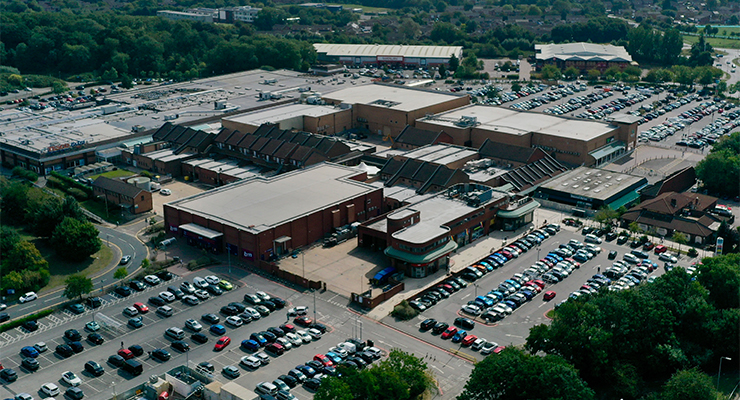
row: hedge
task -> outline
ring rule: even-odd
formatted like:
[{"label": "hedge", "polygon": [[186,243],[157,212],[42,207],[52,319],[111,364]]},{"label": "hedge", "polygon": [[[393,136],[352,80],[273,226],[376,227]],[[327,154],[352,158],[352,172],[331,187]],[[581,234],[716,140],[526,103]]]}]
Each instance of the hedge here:
[{"label": "hedge", "polygon": [[89,198],[88,194],[84,191],[77,188],[68,188],[66,192],[77,200],[80,201],[84,201],[88,199]]},{"label": "hedge", "polygon": [[55,171],[51,172],[51,176],[59,179],[63,183],[65,188],[75,188],[79,189],[83,191],[89,195],[92,195],[93,191],[92,188],[73,179],[67,176],[61,174]]},{"label": "hedge", "polygon": [[26,179],[32,182],[36,182],[38,179],[38,174],[32,171],[19,166],[17,166],[12,169],[12,174],[21,178]]},{"label": "hedge", "polygon": [[56,309],[47,309],[35,314],[30,315],[26,317],[0,325],[0,332],[5,332],[20,326],[24,323],[31,320],[37,320],[53,313]]}]

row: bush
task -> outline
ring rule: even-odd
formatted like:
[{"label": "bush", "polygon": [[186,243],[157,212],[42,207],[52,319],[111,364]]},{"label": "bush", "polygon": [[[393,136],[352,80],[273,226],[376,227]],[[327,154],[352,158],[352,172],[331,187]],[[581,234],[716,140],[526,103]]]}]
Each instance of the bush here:
[{"label": "bush", "polygon": [[697,250],[692,247],[691,249],[690,247],[687,253],[689,257],[694,257],[698,256],[698,254]]},{"label": "bush", "polygon": [[51,314],[56,310],[52,309],[47,309],[35,314],[30,315],[23,318],[0,325],[0,332],[5,332],[20,326],[27,321],[33,320],[37,320]]},{"label": "bush", "polygon": [[66,191],[67,189],[74,188],[80,189],[89,195],[93,194],[92,188],[73,179],[67,176],[58,173],[54,171],[50,175],[55,178],[59,181],[62,186],[61,188]]},{"label": "bush", "polygon": [[23,179],[26,179],[32,182],[36,182],[38,179],[38,174],[32,171],[23,168],[19,166],[17,166],[12,169],[12,174]]},{"label": "bush", "polygon": [[154,175],[151,173],[147,171],[141,171],[140,174],[142,176],[150,178],[153,178]]},{"label": "bush", "polygon": [[418,311],[412,308],[406,300],[403,300],[402,302],[395,306],[391,314],[394,317],[400,320],[405,321],[410,320],[416,317],[419,313]]},{"label": "bush", "polygon": [[188,270],[194,270],[212,265],[218,264],[219,261],[208,256],[204,256],[199,258],[195,260],[191,260],[187,265]]},{"label": "bush", "polygon": [[77,200],[79,201],[83,201],[87,200],[89,196],[86,192],[81,190],[77,188],[70,188],[65,192],[72,196]]}]

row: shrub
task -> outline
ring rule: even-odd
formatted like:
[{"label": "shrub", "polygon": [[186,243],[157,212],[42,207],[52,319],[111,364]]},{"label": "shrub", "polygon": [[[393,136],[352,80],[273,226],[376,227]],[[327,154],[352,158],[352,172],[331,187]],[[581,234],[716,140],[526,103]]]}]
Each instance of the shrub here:
[{"label": "shrub", "polygon": [[400,320],[405,321],[410,320],[414,318],[419,314],[417,310],[413,309],[409,304],[407,300],[403,300],[402,302],[395,306],[391,314],[394,317]]},{"label": "shrub", "polygon": [[187,265],[188,270],[194,270],[212,265],[218,264],[219,261],[208,256],[204,256],[195,260],[191,260]]},{"label": "shrub", "polygon": [[87,200],[89,196],[86,192],[81,190],[77,188],[69,188],[66,192],[72,196],[77,200],[79,201],[83,201]]},{"label": "shrub", "polygon": [[147,171],[142,171],[141,170],[140,175],[145,177],[152,178],[154,175],[151,173]]},{"label": "shrub", "polygon": [[687,253],[689,257],[694,257],[698,256],[698,254],[697,250],[692,247],[691,249],[690,247]]},{"label": "shrub", "polygon": [[65,191],[70,188],[76,188],[81,190],[90,195],[93,193],[92,188],[73,179],[67,176],[58,173],[54,171],[51,174],[52,177],[56,178],[61,181],[62,187]]},{"label": "shrub", "polygon": [[38,174],[32,171],[23,168],[19,166],[17,166],[12,169],[12,172],[13,176],[17,176],[23,179],[26,179],[32,182],[36,182],[38,179]]}]

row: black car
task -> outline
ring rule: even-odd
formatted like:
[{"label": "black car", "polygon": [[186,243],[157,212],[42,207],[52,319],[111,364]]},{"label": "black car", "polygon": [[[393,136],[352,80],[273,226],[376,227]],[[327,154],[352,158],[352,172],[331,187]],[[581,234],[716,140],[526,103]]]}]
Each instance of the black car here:
[{"label": "black car", "polygon": [[211,325],[218,324],[220,320],[220,318],[215,314],[211,313],[207,313],[207,314],[202,315],[202,320]]},{"label": "black car", "polygon": [[190,350],[189,344],[187,342],[180,340],[176,340],[178,341],[173,341],[171,344],[172,348],[173,348],[181,352],[185,352]]},{"label": "black car", "polygon": [[211,294],[217,296],[219,296],[223,294],[223,290],[219,288],[219,287],[215,285],[210,284],[204,288],[207,291]]},{"label": "black car", "polygon": [[10,320],[10,317],[8,313],[0,313],[0,323],[3,322]]},{"label": "black car", "polygon": [[259,333],[259,334],[263,336],[265,340],[269,343],[274,343],[275,341],[276,343],[277,337],[274,333],[267,331],[263,331]]},{"label": "black car", "polygon": [[78,341],[82,339],[82,337],[80,333],[75,329],[70,329],[66,331],[65,330],[64,337],[67,339],[71,341]]},{"label": "black car", "polygon": [[147,287],[143,282],[136,280],[134,280],[130,282],[129,285],[130,288],[140,292],[147,288]]},{"label": "black car", "polygon": [[293,376],[287,375],[281,375],[277,378],[279,379],[283,382],[290,388],[294,388],[298,384],[297,380]]},{"label": "black car", "polygon": [[312,368],[316,371],[318,372],[323,370],[323,366],[324,367],[322,363],[316,360],[312,360],[308,362],[307,361],[306,365]]},{"label": "black car", "polygon": [[617,244],[620,245],[621,245],[627,242],[628,240],[628,236],[619,236],[617,240]]},{"label": "black car", "polygon": [[71,341],[73,342],[69,342],[69,345],[75,353],[79,353],[83,351],[84,351],[84,347],[81,342],[77,341]]},{"label": "black car", "polygon": [[450,325],[444,322],[439,322],[432,328],[432,332],[435,334],[440,334],[446,330],[449,326]]},{"label": "black car", "polygon": [[205,334],[201,333],[195,333],[191,335],[191,340],[196,343],[201,344],[208,342],[208,338]]},{"label": "black car", "polygon": [[457,325],[465,329],[470,330],[474,328],[475,326],[475,322],[467,318],[461,317],[459,317],[455,319],[455,325]]},{"label": "black car", "polygon": [[267,331],[273,334],[277,337],[283,337],[285,336],[285,332],[281,329],[276,327],[269,327]]},{"label": "black car", "polygon": [[82,390],[78,387],[69,387],[65,392],[65,396],[73,400],[81,400],[84,396],[84,394]]},{"label": "black car", "polygon": [[274,297],[274,296],[269,300],[273,303],[274,303],[277,309],[281,309],[285,307],[286,305],[286,301],[278,297]]},{"label": "black car", "polygon": [[38,360],[33,358],[24,358],[21,363],[22,367],[26,368],[27,370],[34,371],[38,370],[40,366]]},{"label": "black car", "polygon": [[56,353],[65,358],[69,357],[74,354],[74,350],[68,345],[64,344],[61,344],[56,347]]},{"label": "black car", "polygon": [[605,237],[606,241],[611,241],[617,238],[617,233],[615,232],[608,232]]},{"label": "black car", "polygon": [[314,328],[318,330],[323,334],[327,332],[328,328],[323,324],[318,322],[314,322],[308,327],[313,328]]},{"label": "black car", "polygon": [[432,328],[437,324],[437,321],[434,319],[427,319],[421,323],[421,330],[423,331],[427,331]]},{"label": "black car", "polygon": [[637,240],[633,240],[630,244],[630,248],[637,248],[641,246],[642,244],[643,243]]},{"label": "black car", "polygon": [[220,312],[224,315],[229,316],[233,316],[239,314],[240,311],[235,307],[228,305],[227,306],[223,306],[220,310]]},{"label": "black car", "polygon": [[305,388],[309,390],[316,391],[319,387],[321,382],[319,379],[311,378],[306,380],[303,384]]},{"label": "black car", "polygon": [[82,304],[76,303],[69,306],[68,307],[69,311],[70,311],[74,314],[78,315],[83,313],[85,312],[85,308]]},{"label": "black car", "polygon": [[157,273],[156,274],[157,277],[164,281],[168,281],[173,279],[175,275],[170,272],[165,270]]},{"label": "black car", "polygon": [[102,306],[102,299],[99,297],[91,297],[86,300],[87,306],[93,308],[97,308],[101,306]]},{"label": "black car", "polygon": [[128,350],[132,352],[132,354],[136,357],[143,355],[144,351],[142,347],[139,345],[133,345],[129,347],[128,346]]},{"label": "black car", "polygon": [[103,344],[105,340],[104,339],[101,335],[96,333],[92,333],[87,336],[87,340],[91,343],[95,345],[99,345]]},{"label": "black car", "polygon": [[158,296],[153,296],[148,299],[149,303],[155,306],[162,306],[166,304],[166,301],[160,297]]},{"label": "black car", "polygon": [[167,288],[167,292],[168,291],[174,295],[176,299],[181,299],[184,295],[183,291],[178,288],[174,286],[170,286]]},{"label": "black car", "polygon": [[276,310],[277,308],[277,306],[270,300],[264,300],[259,304],[265,307],[271,312]]},{"label": "black car", "polygon": [[357,356],[348,357],[348,359],[354,363],[361,369],[367,366],[367,363],[361,358]]},{"label": "black car", "polygon": [[609,260],[614,260],[617,256],[617,251],[613,250],[609,252],[608,257]]},{"label": "black car", "polygon": [[115,293],[120,296],[125,297],[127,297],[131,295],[131,289],[125,286],[119,286],[114,289],[114,293]]},{"label": "black car", "polygon": [[115,367],[120,367],[125,361],[122,357],[116,354],[110,356],[107,361],[109,364]]},{"label": "black car", "polygon": [[242,303],[238,302],[232,302],[227,305],[234,308],[237,310],[237,314],[240,313],[244,312],[247,306]]},{"label": "black car", "polygon": [[0,378],[1,378],[7,382],[13,382],[17,380],[17,374],[13,369],[9,368],[4,368],[6,369],[0,370]]},{"label": "black car", "polygon": [[104,374],[104,369],[101,365],[94,361],[88,361],[85,365],[85,371],[96,377],[98,377]]},{"label": "black car", "polygon": [[33,320],[31,320],[24,322],[22,325],[22,327],[30,332],[34,332],[34,331],[38,330],[39,327],[37,321]]},{"label": "black car", "polygon": [[151,357],[154,358],[163,362],[170,360],[171,356],[170,353],[163,349],[156,349],[151,353]]}]

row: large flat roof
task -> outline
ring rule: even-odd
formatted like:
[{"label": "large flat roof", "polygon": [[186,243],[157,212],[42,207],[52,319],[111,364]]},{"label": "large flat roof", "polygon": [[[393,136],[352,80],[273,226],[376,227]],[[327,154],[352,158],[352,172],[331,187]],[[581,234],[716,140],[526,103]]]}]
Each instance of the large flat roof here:
[{"label": "large flat roof", "polygon": [[464,117],[475,117],[477,122],[476,129],[487,129],[498,132],[514,135],[524,135],[532,132],[587,141],[613,131],[618,127],[603,122],[559,117],[541,113],[517,111],[500,107],[477,105],[471,105],[420,119],[426,123],[439,125],[441,130],[445,127],[460,127],[459,122]]},{"label": "large flat roof", "polygon": [[568,193],[573,195],[602,200],[607,200],[624,190],[628,189],[635,185],[642,183],[646,185],[647,181],[642,177],[629,175],[606,170],[586,167],[580,167],[573,170],[566,172],[547,182],[541,185],[541,189],[546,189]]},{"label": "large flat roof", "polygon": [[328,163],[322,163],[310,168],[294,171],[271,178],[254,177],[169,203],[170,207],[200,215],[204,217],[254,233],[258,233],[345,201],[375,191],[379,188],[349,178],[360,173],[359,169]]},{"label": "large flat roof", "polygon": [[574,61],[613,61],[632,62],[632,58],[623,46],[616,46],[608,44],[580,43],[569,43],[565,44],[535,44],[536,59],[541,60],[550,60],[554,59]]},{"label": "large flat roof", "polygon": [[461,96],[457,95],[418,89],[413,89],[395,86],[380,84],[374,84],[358,87],[351,87],[324,95],[323,98],[332,101],[350,104],[360,104],[405,111],[413,111],[454,100]]},{"label": "large flat roof", "polygon": [[447,144],[434,144],[425,146],[409,151],[404,154],[401,154],[402,156],[421,161],[432,162],[438,164],[445,165],[468,158],[473,156],[477,156],[478,152],[474,149]]},{"label": "large flat roof", "polygon": [[327,55],[336,57],[343,56],[370,57],[381,56],[392,56],[438,58],[448,59],[453,55],[461,59],[463,48],[462,46],[419,46],[397,45],[381,45],[375,44],[371,45],[353,44],[333,44],[317,43],[313,45],[317,53],[322,53]]},{"label": "large flat roof", "polygon": [[252,125],[257,126],[267,123],[275,123],[296,117],[306,116],[313,117],[319,117],[339,112],[344,110],[331,106],[325,106],[302,104],[291,104],[284,106],[280,106],[225,118],[223,120]]}]

